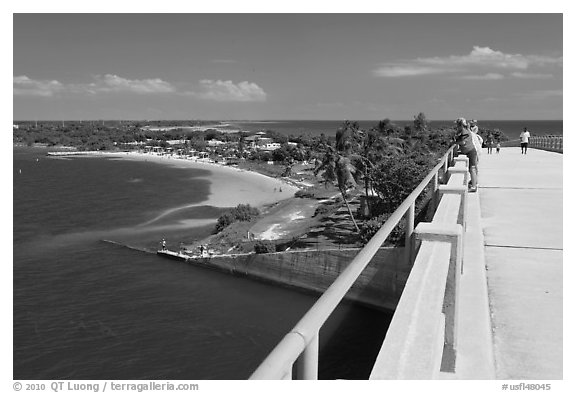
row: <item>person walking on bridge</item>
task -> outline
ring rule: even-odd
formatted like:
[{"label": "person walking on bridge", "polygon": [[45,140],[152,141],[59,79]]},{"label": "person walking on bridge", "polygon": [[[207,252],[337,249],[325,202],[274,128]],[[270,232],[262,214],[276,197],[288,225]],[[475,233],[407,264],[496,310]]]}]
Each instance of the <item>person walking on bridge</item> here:
[{"label": "person walking on bridge", "polygon": [[527,154],[528,143],[529,143],[530,134],[526,127],[524,127],[524,129],[522,133],[520,134],[521,148],[521,154]]}]

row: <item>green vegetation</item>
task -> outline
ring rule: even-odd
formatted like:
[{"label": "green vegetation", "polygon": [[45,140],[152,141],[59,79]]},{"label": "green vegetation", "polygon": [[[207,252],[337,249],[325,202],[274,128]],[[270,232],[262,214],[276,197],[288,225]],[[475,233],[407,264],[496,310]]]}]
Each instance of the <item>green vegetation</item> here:
[{"label": "green vegetation", "polygon": [[[334,215],[343,203],[354,229],[346,229],[351,244],[357,240],[366,243],[434,166],[453,141],[455,130],[450,127],[432,129],[424,113],[418,113],[410,126],[399,127],[387,118],[368,129],[361,129],[357,122],[344,121],[333,136],[285,135],[270,129],[256,136],[245,132],[221,132],[216,122],[184,121],[140,122],[136,121],[110,122],[18,122],[19,128],[13,130],[13,142],[26,145],[69,146],[81,150],[141,150],[159,146],[164,154],[194,155],[200,152],[212,160],[274,177],[282,177],[289,181],[304,181],[317,184],[313,187],[298,191],[295,196],[299,198],[308,198],[315,209],[313,218],[299,226],[301,231],[307,231],[310,227],[321,226],[324,219]],[[214,239],[225,253],[231,247],[238,250],[271,250],[262,245],[256,246],[247,234],[260,212],[249,205],[239,205],[220,216],[217,221]],[[480,128],[479,134],[486,140],[504,141],[508,138],[501,131]],[[428,191],[416,200],[416,217],[426,214]],[[401,225],[392,232],[389,239],[393,242],[400,240],[403,232]],[[361,192],[363,201],[357,212],[351,208]],[[273,148],[257,146],[258,138],[264,138]],[[318,199],[332,198],[332,205],[321,204]],[[339,198],[333,198],[335,193],[339,193]],[[302,234],[292,233],[296,238]]]},{"label": "green vegetation", "polygon": [[[153,122],[125,121],[69,121],[65,122],[44,121],[40,122],[19,122],[19,128],[13,131],[13,142],[31,146],[35,144],[41,144],[49,146],[63,146],[74,147],[79,150],[85,151],[96,150],[114,150],[120,147],[136,146],[145,143],[152,146],[168,147],[167,140],[180,139],[186,139],[193,143],[204,142],[204,132],[192,131],[191,126],[205,126],[206,122],[199,121],[187,122],[172,121],[168,122]],[[157,131],[155,127],[164,127],[164,131]]]},{"label": "green vegetation", "polygon": [[315,211],[313,217],[324,215],[333,211],[334,209],[334,207],[332,206],[328,206],[324,204],[322,204],[318,206]]},{"label": "green vegetation", "polygon": [[[452,143],[454,130],[431,130],[424,114],[420,113],[414,117],[413,127],[407,126],[402,129],[397,127],[387,119],[380,122],[370,130],[361,130],[356,122],[346,121],[336,133],[335,145],[327,144],[320,164],[315,168],[315,174],[321,173],[325,182],[329,183],[336,182],[355,228],[358,233],[374,232],[372,228],[361,231],[351,210],[347,198],[349,191],[357,187],[359,181],[363,182],[369,217],[375,217],[393,212],[434,166],[439,158]],[[371,228],[379,227],[383,221],[377,219],[365,225]]]},{"label": "green vegetation", "polygon": [[235,208],[228,211],[223,214],[218,218],[215,230],[216,233],[221,232],[225,228],[237,221],[251,221],[252,219],[260,214],[259,209],[252,207],[248,204],[238,204]]},{"label": "green vegetation", "polygon": [[373,188],[378,197],[375,204],[373,213],[391,213],[395,211],[406,198],[412,192],[435,165],[436,161],[430,157],[425,155],[418,156],[407,156],[395,158],[386,158],[375,167],[372,180]]},{"label": "green vegetation", "polygon": [[254,245],[254,251],[258,254],[271,253],[276,252],[276,246],[273,242],[265,240],[258,240]]},{"label": "green vegetation", "polygon": [[498,142],[502,142],[507,141],[510,139],[504,133],[497,129],[495,130],[487,129],[483,128],[479,128],[478,134],[483,138],[484,142],[491,141],[496,143]]},{"label": "green vegetation", "polygon": [[294,195],[295,197],[300,198],[314,198],[315,195],[314,192],[307,190],[298,190]]}]

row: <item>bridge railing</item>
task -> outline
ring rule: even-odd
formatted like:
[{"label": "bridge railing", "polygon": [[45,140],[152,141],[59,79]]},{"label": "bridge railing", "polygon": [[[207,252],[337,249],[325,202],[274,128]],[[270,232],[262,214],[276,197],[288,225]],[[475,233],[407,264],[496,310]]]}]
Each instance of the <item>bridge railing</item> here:
[{"label": "bridge railing", "polygon": [[[314,379],[318,379],[319,337],[320,329],[344,297],[354,283],[369,263],[395,227],[404,219],[406,221],[405,230],[406,245],[405,250],[405,260],[410,261],[414,258],[413,245],[413,238],[415,218],[415,207],[417,198],[425,191],[429,184],[433,184],[434,198],[434,204],[438,203],[437,196],[441,187],[439,180],[440,176],[450,172],[450,166],[454,158],[455,145],[444,154],[440,161],[396,210],[360,252],[356,256],[347,267],[303,317],[272,351],[249,379]],[[296,375],[292,376],[294,365],[296,366]],[[459,215],[458,209],[455,214]]]},{"label": "bridge railing", "polygon": [[412,269],[370,376],[370,379],[438,379],[440,371],[454,372],[456,363],[458,306],[460,277],[464,267],[462,257],[463,238],[467,220],[466,214],[468,194],[467,186],[468,176],[468,162],[466,157],[457,157],[448,184],[439,188],[442,197],[431,223],[419,223],[414,233],[414,238],[420,243]]},{"label": "bridge railing", "polygon": [[[534,136],[530,137],[529,142],[529,148],[534,148],[538,149],[563,153],[563,135],[546,135],[544,136]],[[519,138],[514,140],[501,142],[501,147],[520,147],[520,142]]]},{"label": "bridge railing", "polygon": [[558,152],[563,152],[563,135],[548,135],[546,136],[534,136],[530,138],[529,146],[534,148]]}]

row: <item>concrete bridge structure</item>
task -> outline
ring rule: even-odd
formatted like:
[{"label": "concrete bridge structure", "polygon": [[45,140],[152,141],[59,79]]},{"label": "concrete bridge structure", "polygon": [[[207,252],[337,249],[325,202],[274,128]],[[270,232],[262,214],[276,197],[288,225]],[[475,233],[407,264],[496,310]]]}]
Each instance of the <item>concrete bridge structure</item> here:
[{"label": "concrete bridge structure", "polygon": [[[318,379],[319,330],[400,220],[406,221],[406,245],[403,259],[412,267],[369,379],[526,379],[551,380],[563,378],[563,275],[562,202],[563,196],[561,143],[554,142],[561,148],[545,147],[548,151],[529,148],[528,154],[522,155],[519,148],[502,148],[499,154],[482,153],[479,165],[479,188],[477,193],[467,193],[467,157],[453,157],[453,150],[449,150],[441,161],[405,201],[306,314],[287,334],[253,374],[251,379]],[[436,209],[431,222],[414,223],[415,198],[430,186],[433,190]]]},{"label": "concrete bridge structure", "polygon": [[[480,163],[480,191],[471,206],[479,220],[477,227],[482,233],[483,262],[486,272],[495,373],[497,379],[563,379],[563,181],[563,154],[529,148],[527,155],[522,155],[519,148],[501,149],[500,154],[482,155]],[[555,145],[542,145],[546,149],[563,148],[559,138],[550,138]],[[464,374],[472,378],[475,374],[471,371]]]}]

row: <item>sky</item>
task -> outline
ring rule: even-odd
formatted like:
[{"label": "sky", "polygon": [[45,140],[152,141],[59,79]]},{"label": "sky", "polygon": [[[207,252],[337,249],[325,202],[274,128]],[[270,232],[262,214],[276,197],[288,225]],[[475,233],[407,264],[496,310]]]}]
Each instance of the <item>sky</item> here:
[{"label": "sky", "polygon": [[557,14],[423,14],[338,14],[13,14],[13,116],[15,120],[162,119],[265,120],[377,120],[381,119],[406,120],[423,111],[430,120],[454,119],[460,116],[497,120],[563,120],[563,15]]}]

